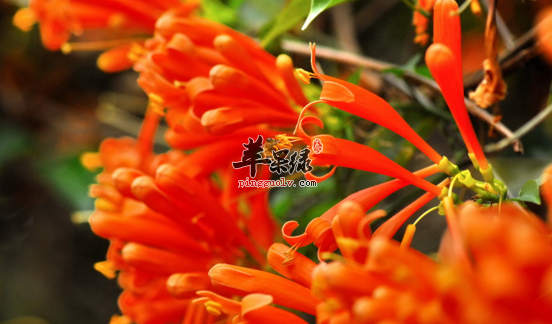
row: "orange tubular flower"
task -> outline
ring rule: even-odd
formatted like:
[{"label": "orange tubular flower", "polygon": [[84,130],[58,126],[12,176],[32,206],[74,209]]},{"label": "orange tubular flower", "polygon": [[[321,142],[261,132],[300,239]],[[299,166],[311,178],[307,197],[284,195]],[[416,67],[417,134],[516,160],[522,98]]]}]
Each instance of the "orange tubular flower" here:
[{"label": "orange tubular flower", "polygon": [[539,12],[536,21],[536,27],[538,43],[541,49],[543,55],[548,62],[552,65],[552,7],[549,6]]},{"label": "orange tubular flower", "polygon": [[279,305],[296,309],[311,314],[315,314],[315,307],[317,300],[311,294],[309,289],[294,282],[276,275],[261,271],[225,264],[217,264],[209,271],[209,275],[215,287],[219,287],[223,291],[240,296],[244,296],[250,293],[256,292],[270,295],[274,298],[274,302]]},{"label": "orange tubular flower", "polygon": [[[246,296],[239,302],[218,295],[208,291],[201,291],[197,294],[202,297],[197,299],[193,304],[201,305],[206,309],[210,316],[214,316],[216,321],[221,318],[227,317],[227,323],[256,323],[277,324],[281,323],[298,324],[306,324],[306,322],[297,316],[289,312],[275,307],[269,306],[273,301],[272,296],[258,293],[250,294]],[[185,321],[184,324],[192,323]],[[198,320],[193,323],[198,323]]]},{"label": "orange tubular flower", "polygon": [[426,45],[429,39],[429,35],[427,32],[427,27],[429,20],[420,10],[430,13],[435,5],[436,0],[418,0],[415,7],[417,10],[414,11],[412,24],[415,26],[415,31],[416,35],[414,41],[414,42],[424,46]]},{"label": "orange tubular flower", "polygon": [[[312,161],[312,165],[333,165],[353,168],[385,175],[403,180],[426,191],[431,192],[437,196],[442,192],[440,188],[413,174],[372,148],[353,142],[333,137],[329,135],[319,135],[311,138],[311,145],[314,151],[311,153]],[[314,148],[315,142],[322,144],[322,148],[318,153]]]},{"label": "orange tubular flower", "polygon": [[541,187],[542,189],[542,195],[543,195],[548,206],[548,221],[551,226],[552,224],[552,165],[551,165],[544,171],[543,176],[543,183]]},{"label": "orange tubular flower", "polygon": [[[259,250],[268,249],[274,237],[274,224],[266,206],[267,191],[251,193],[251,188],[236,189],[226,182],[221,188],[211,178],[212,173],[219,173],[223,180],[229,178],[230,161],[238,159],[239,152],[231,152],[221,144],[205,147],[187,156],[177,151],[155,156],[150,151],[158,115],[149,111],[138,142],[128,139],[104,141],[98,155],[88,154],[84,160],[90,166],[104,165],[104,172],[98,176],[99,184],[91,187],[91,195],[96,198],[96,210],[89,220],[95,234],[111,240],[107,261],[97,264],[96,268],[110,278],[115,277],[115,271],[119,271],[119,284],[124,290],[119,302],[123,317],[114,317],[113,321],[130,321],[140,324],[178,322],[188,313],[196,313],[193,308],[188,307],[197,290],[209,289],[218,292],[217,288],[210,284],[207,273],[211,266],[219,262],[240,262],[254,267],[265,262]],[[247,216],[235,206],[240,195],[241,202],[255,213],[254,217]],[[254,220],[262,234],[251,234],[247,236],[237,224],[244,224],[246,229],[252,232],[258,230],[249,223]],[[231,143],[234,148],[244,142],[245,138],[235,138]],[[243,247],[256,262],[247,261],[242,249]],[[217,152],[223,161],[210,158]],[[269,173],[262,171],[259,177],[267,177]]]},{"label": "orange tubular flower", "polygon": [[267,257],[268,262],[274,270],[283,275],[287,278],[296,282],[310,289],[312,282],[312,271],[316,265],[314,262],[299,253],[295,253],[293,256],[289,257],[289,249],[286,245],[279,243],[274,243],[270,248]]},{"label": "orange tubular flower", "polygon": [[[330,230],[335,217],[339,214],[338,212],[342,205],[352,201],[359,206],[363,212],[367,212],[378,203],[391,194],[409,184],[407,181],[397,179],[362,190],[347,197],[324,213],[323,215],[315,219],[309,223],[304,233],[293,237],[292,232],[300,225],[294,221],[290,221],[284,224],[282,231],[283,236],[287,243],[296,248],[305,246],[314,242],[319,249],[319,255],[324,252],[330,252],[334,250],[338,247],[335,237]],[[419,177],[424,178],[439,172],[438,166],[434,165],[413,173]],[[385,215],[378,214],[380,218]]]},{"label": "orange tubular flower", "polygon": [[[324,81],[323,87],[320,97],[320,101],[348,112],[378,124],[398,134],[406,139],[419,149],[430,159],[437,164],[441,161],[442,157],[418,135],[390,105],[385,100],[366,90],[342,80],[321,74],[317,70],[315,64],[315,45],[311,43],[311,65],[313,74],[299,69],[300,76],[307,84],[313,76]],[[303,110],[302,115],[309,106]]]},{"label": "orange tubular flower", "polygon": [[97,50],[114,49],[105,53],[98,59],[98,66],[107,72],[114,72],[130,68],[133,63],[127,59],[131,43],[137,40],[128,39],[75,44],[67,44],[71,35],[82,36],[86,30],[104,30],[107,34],[112,33],[136,35],[147,34],[152,34],[156,20],[167,10],[179,7],[178,11],[189,13],[197,7],[197,1],[190,1],[183,4],[177,0],[147,1],[142,0],[129,3],[116,0],[99,0],[95,1],[79,0],[31,0],[28,8],[20,9],[13,18],[13,23],[23,31],[29,31],[34,23],[40,23],[40,30],[42,41],[45,47],[51,50],[57,50],[62,49],[65,53],[74,50]]},{"label": "orange tubular flower", "polygon": [[478,141],[469,117],[464,100],[462,76],[461,63],[461,46],[460,23],[459,16],[451,13],[458,12],[458,6],[454,0],[438,0],[435,5],[434,18],[434,35],[435,43],[429,47],[426,53],[426,63],[432,74],[439,86],[457,124],[469,152],[474,154],[482,170],[489,170],[489,165]]},{"label": "orange tubular flower", "polygon": [[274,136],[270,129],[257,126],[265,123],[275,128],[290,127],[296,123],[298,116],[295,106],[304,106],[307,102],[293,73],[292,64],[290,57],[282,55],[277,59],[266,52],[252,39],[223,25],[200,18],[183,15],[173,11],[161,16],[156,25],[155,37],[145,43],[144,47],[137,51],[135,69],[140,72],[139,83],[150,97],[156,100],[159,112],[168,107],[166,117],[170,130],[166,135],[170,145],[176,148],[189,149],[195,145],[221,141],[221,135],[230,136],[243,132],[254,135]]},{"label": "orange tubular flower", "polygon": [[[334,221],[340,226],[332,226],[335,236],[348,238],[340,247],[344,259],[327,264],[322,262],[314,269],[312,288],[314,294],[323,301],[317,305],[317,323],[484,323],[496,321],[502,323],[538,322],[547,323],[552,319],[552,315],[549,310],[552,305],[552,298],[548,298],[552,273],[552,244],[549,239],[552,230],[533,215],[525,212],[512,205],[504,204],[500,207],[487,208],[468,203],[457,209],[448,203],[448,197],[444,199],[448,219],[451,227],[442,244],[439,263],[411,249],[401,249],[397,243],[380,236],[364,242],[360,228],[357,234],[350,231],[365,217],[351,204],[350,211],[342,210],[338,216],[347,215],[347,219]],[[465,257],[469,250],[470,258]]]}]

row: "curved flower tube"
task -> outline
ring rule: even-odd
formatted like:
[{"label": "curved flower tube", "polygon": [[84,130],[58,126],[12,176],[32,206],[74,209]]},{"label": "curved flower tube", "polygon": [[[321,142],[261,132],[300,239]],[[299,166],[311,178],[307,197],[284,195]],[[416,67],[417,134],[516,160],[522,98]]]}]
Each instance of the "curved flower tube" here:
[{"label": "curved flower tube", "polygon": [[373,237],[381,237],[391,239],[393,236],[402,225],[417,211],[432,200],[438,196],[431,193],[426,193],[421,197],[389,219],[376,230]]},{"label": "curved flower tube", "polygon": [[232,323],[246,324],[247,323],[258,323],[277,324],[281,323],[298,324],[305,324],[307,323],[296,315],[281,309],[269,305],[274,301],[271,295],[256,293],[246,295],[240,302],[223,297],[208,291],[198,291],[200,298],[194,301],[195,304],[203,304],[210,314],[216,316],[228,316],[228,320],[232,319]]},{"label": "curved flower tube", "polygon": [[[434,44],[429,47],[426,53],[425,60],[428,67],[439,86],[455,120],[469,152],[474,154],[482,170],[488,170],[489,166],[485,156],[474,131],[464,101],[462,74],[461,35],[460,19],[458,13],[458,4],[453,0],[438,0],[435,5],[434,16]],[[453,71],[452,75],[449,71]]]},{"label": "curved flower tube", "polygon": [[312,271],[316,265],[313,261],[296,251],[290,258],[289,253],[289,247],[280,243],[274,243],[269,249],[267,256],[268,262],[273,269],[287,278],[296,282],[310,289],[312,282]]},{"label": "curved flower tube", "polygon": [[431,13],[432,10],[435,4],[436,0],[417,0],[416,3],[415,8],[418,9],[413,12],[413,16],[412,25],[415,26],[415,31],[416,35],[414,41],[422,46],[426,46],[429,39],[429,35],[427,32],[427,27],[429,20],[429,18],[419,11],[422,10]]},{"label": "curved flower tube", "polygon": [[537,39],[540,40],[538,44],[542,50],[542,54],[548,62],[550,64],[552,64],[552,7],[549,6],[540,11],[536,19],[536,25]]},{"label": "curved flower tube", "polygon": [[314,73],[310,73],[300,70],[299,73],[304,81],[309,81],[311,77],[316,77],[324,81],[323,87],[320,97],[321,101],[380,125],[400,135],[410,142],[419,149],[430,159],[437,164],[441,161],[442,157],[418,135],[390,105],[385,100],[366,90],[342,80],[321,74],[317,70],[315,64],[315,44],[311,44],[311,66]]},{"label": "curved flower tube", "polygon": [[455,70],[460,64],[453,53],[446,45],[440,44],[433,44],[428,49],[426,53],[426,62],[433,76],[440,87],[444,97],[448,104],[469,152],[469,153],[474,154],[482,170],[489,170],[489,165],[475,133],[466,108],[464,100],[462,79],[458,77],[458,73],[450,73],[451,70]]},{"label": "curved flower tube", "polygon": [[[413,185],[433,194],[438,195],[442,192],[438,187],[413,174],[372,148],[353,142],[333,137],[329,135],[320,135],[311,137],[311,146],[314,150],[311,154],[312,160],[312,165],[334,165],[352,168],[385,175],[406,181]],[[316,142],[320,143],[322,149],[316,153]]]},{"label": "curved flower tube", "polygon": [[[156,20],[165,12],[172,9],[183,15],[190,15],[198,6],[198,1],[181,2],[176,0],[148,1],[141,0],[130,3],[116,0],[98,0],[94,1],[82,0],[32,0],[27,8],[20,9],[13,18],[13,24],[24,31],[30,31],[35,23],[39,23],[42,43],[47,49],[55,51],[61,49],[65,52],[70,52],[76,50],[107,50],[98,59],[98,67],[106,72],[117,72],[131,67],[134,62],[127,57],[133,53],[134,42],[142,43],[142,39],[135,38],[144,34],[153,34]],[[81,36],[88,30],[100,30],[110,38],[119,38],[123,35],[131,35],[131,38],[85,43],[67,43],[72,35]]]},{"label": "curved flower tube", "polygon": [[209,271],[209,275],[215,287],[219,287],[224,291],[240,296],[244,296],[250,293],[261,293],[270,295],[274,298],[274,302],[279,305],[296,309],[311,314],[315,314],[315,306],[318,301],[312,295],[309,289],[285,278],[259,270],[255,270],[227,264],[217,264]]},{"label": "curved flower tube", "polygon": [[[287,243],[295,247],[302,247],[315,242],[328,242],[323,246],[337,248],[335,240],[330,230],[334,219],[337,215],[340,207],[347,202],[353,202],[359,205],[365,213],[386,197],[409,184],[407,181],[397,179],[362,190],[347,197],[324,213],[323,215],[315,219],[309,223],[304,233],[293,237],[292,232],[300,225],[294,221],[290,221],[284,224],[282,228],[282,234]],[[439,172],[439,168],[436,164],[413,173],[417,176],[423,178]]]}]

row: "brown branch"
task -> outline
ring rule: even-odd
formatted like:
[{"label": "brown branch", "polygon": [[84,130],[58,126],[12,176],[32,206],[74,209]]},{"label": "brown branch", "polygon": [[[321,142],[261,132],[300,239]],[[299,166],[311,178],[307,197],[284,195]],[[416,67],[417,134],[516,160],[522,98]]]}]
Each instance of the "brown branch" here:
[{"label": "brown branch", "polygon": [[517,130],[516,130],[511,138],[506,138],[496,143],[490,144],[484,147],[486,152],[492,152],[500,150],[504,148],[513,143],[513,141],[519,141],[519,139],[537,126],[545,119],[552,114],[552,105],[549,105],[530,120],[522,126]]},{"label": "brown branch", "polygon": [[483,5],[487,10],[491,10],[495,11],[496,26],[501,37],[507,49],[512,49],[515,45],[515,38],[510,31],[507,26],[504,20],[498,12],[496,8],[497,1],[489,4],[489,0],[483,0]]}]

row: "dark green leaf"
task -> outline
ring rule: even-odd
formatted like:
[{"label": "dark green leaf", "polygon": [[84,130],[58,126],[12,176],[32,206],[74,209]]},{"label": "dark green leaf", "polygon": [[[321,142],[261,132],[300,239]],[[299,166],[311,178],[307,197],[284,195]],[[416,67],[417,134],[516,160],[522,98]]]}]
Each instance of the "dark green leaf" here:
[{"label": "dark green leaf", "polygon": [[88,197],[88,188],[91,183],[94,183],[94,174],[87,170],[81,165],[79,155],[74,155],[54,159],[41,163],[40,168],[42,175],[59,194],[69,202],[74,210],[88,210],[93,208],[93,200]]},{"label": "dark green leaf", "polygon": [[302,29],[304,30],[313,19],[326,9],[349,0],[311,0],[299,0],[293,0],[276,18],[270,29],[262,39],[261,44],[265,48],[278,37],[293,27],[303,19],[308,16],[307,20],[304,24]]},{"label": "dark green leaf", "polygon": [[302,27],[302,30],[305,30],[312,21],[320,14],[325,10],[331,7],[346,1],[348,0],[312,0],[311,4],[311,8],[307,18],[305,22]]},{"label": "dark green leaf", "polygon": [[275,39],[282,34],[294,26],[307,16],[308,12],[309,12],[310,0],[294,0],[277,16],[274,23],[270,29],[265,35],[262,39],[261,44],[264,48],[268,45]]},{"label": "dark green leaf", "polygon": [[520,191],[518,199],[523,201],[530,202],[540,205],[541,201],[540,199],[539,188],[537,181],[533,180],[529,180],[531,181],[526,182]]},{"label": "dark green leaf", "polygon": [[302,27],[302,30],[305,30],[312,21],[330,5],[331,1],[332,0],[312,0],[311,4],[311,8],[307,18],[305,22]]},{"label": "dark green leaf", "polygon": [[382,70],[382,72],[386,73],[390,73],[395,75],[398,77],[402,78],[404,75],[405,71],[403,68],[399,67],[392,67],[394,68],[390,68]]},{"label": "dark green leaf", "polygon": [[[208,19],[230,26],[232,26],[236,23],[237,19],[237,15],[235,9],[223,3],[219,0],[203,0],[201,3],[201,7],[203,11],[203,16]],[[232,5],[239,5],[239,3],[235,3],[237,4]]]},{"label": "dark green leaf", "polygon": [[418,74],[427,78],[433,79],[431,74],[429,70],[426,66],[418,66],[418,65],[422,58],[422,53],[417,53],[411,58],[405,64],[400,66],[387,69],[385,69],[381,72],[391,73],[401,78],[403,78],[406,71],[413,73]]},{"label": "dark green leaf", "polygon": [[5,163],[17,158],[28,153],[31,148],[31,140],[29,136],[23,129],[4,123],[0,124],[0,167]]},{"label": "dark green leaf", "polygon": [[360,79],[362,72],[363,69],[362,68],[358,68],[356,71],[347,78],[347,82],[357,85],[359,84]]}]

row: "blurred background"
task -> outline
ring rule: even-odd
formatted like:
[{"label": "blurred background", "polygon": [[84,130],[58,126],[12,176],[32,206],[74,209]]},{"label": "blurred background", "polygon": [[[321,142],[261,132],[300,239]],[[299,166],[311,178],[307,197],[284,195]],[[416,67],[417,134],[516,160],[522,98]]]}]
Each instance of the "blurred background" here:
[{"label": "blurred background", "polygon": [[[108,324],[110,316],[118,312],[116,299],[120,291],[115,282],[108,280],[92,268],[94,263],[105,259],[108,242],[95,236],[86,221],[94,205],[86,191],[96,175],[80,166],[79,157],[84,151],[96,151],[103,137],[136,136],[148,100],[136,83],[137,73],[130,71],[109,75],[98,70],[95,63],[98,52],[75,52],[70,55],[44,50],[36,27],[27,34],[12,25],[11,20],[17,9],[27,3],[0,1],[0,324],[47,324]],[[312,41],[319,45],[344,50],[395,64],[401,68],[376,73],[323,58],[318,59],[325,73],[349,80],[373,91],[391,103],[418,133],[440,152],[464,167],[468,166],[464,146],[442,98],[423,86],[415,89],[428,100],[413,99],[408,95],[414,88],[402,78],[405,69],[430,78],[422,59],[425,48],[413,43],[412,10],[399,0],[358,0],[338,5],[323,13],[302,33],[297,25],[268,43],[268,49],[275,54],[286,52],[293,58],[296,66],[309,70],[309,57],[290,45]],[[387,180],[384,176],[340,168],[332,178],[315,188],[282,188],[271,191],[271,203],[275,215],[282,222],[294,219],[303,225],[352,193]],[[494,112],[510,130],[516,130],[549,104],[552,69],[540,57],[532,57],[504,73],[509,93]],[[521,139],[525,153],[515,152],[511,145],[489,154],[493,166],[515,196],[526,181],[537,178],[545,166],[552,161],[552,119],[548,118]],[[327,107],[323,109],[328,133],[372,146],[412,171],[428,164],[410,144],[387,130],[338,110]],[[266,36],[290,2],[281,0],[209,0],[202,3],[201,14],[256,37]],[[517,48],[516,54],[535,45],[530,33],[537,12],[552,2],[547,0],[530,1],[499,1],[499,12],[507,32],[499,38],[502,51]],[[463,34],[463,64],[467,80],[479,80],[484,51],[485,12],[478,17],[468,10],[462,14]],[[445,220],[434,212],[421,223],[412,246],[426,253],[436,253]],[[416,190],[406,188],[378,205],[392,215],[421,193]],[[483,144],[497,142],[503,137],[477,118],[472,119]],[[529,204],[530,208],[540,215],[545,215],[545,207]],[[306,87],[309,94],[316,98],[319,86]],[[167,150],[161,139],[156,149],[160,152]],[[467,90],[473,90],[478,82],[474,82]],[[314,255],[307,247],[304,253]],[[402,237],[403,229],[396,236]]]}]

